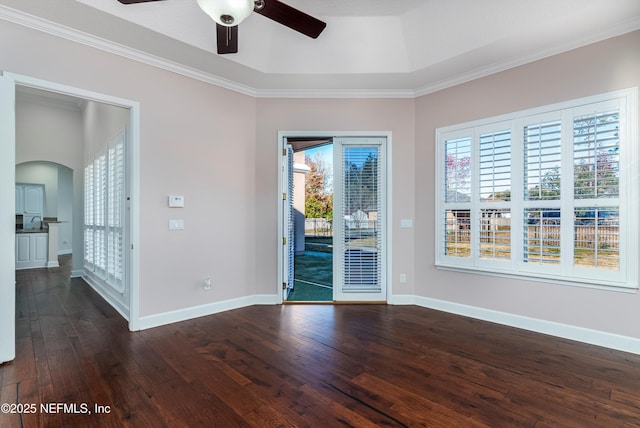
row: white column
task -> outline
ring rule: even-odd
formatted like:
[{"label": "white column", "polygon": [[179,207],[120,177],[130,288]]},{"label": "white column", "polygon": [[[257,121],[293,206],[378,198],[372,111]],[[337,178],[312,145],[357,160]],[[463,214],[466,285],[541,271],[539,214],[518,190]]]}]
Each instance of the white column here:
[{"label": "white column", "polygon": [[59,267],[58,254],[58,239],[59,231],[58,229],[59,223],[48,223],[49,230],[48,235],[48,256],[47,267]]}]

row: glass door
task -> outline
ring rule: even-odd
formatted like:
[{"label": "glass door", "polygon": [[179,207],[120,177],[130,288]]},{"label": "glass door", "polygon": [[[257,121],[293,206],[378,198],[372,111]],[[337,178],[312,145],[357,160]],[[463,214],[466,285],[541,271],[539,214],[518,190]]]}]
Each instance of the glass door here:
[{"label": "glass door", "polygon": [[336,183],[334,187],[334,285],[334,301],[386,301],[386,171],[385,164],[386,138],[351,137],[334,139],[334,163]]}]

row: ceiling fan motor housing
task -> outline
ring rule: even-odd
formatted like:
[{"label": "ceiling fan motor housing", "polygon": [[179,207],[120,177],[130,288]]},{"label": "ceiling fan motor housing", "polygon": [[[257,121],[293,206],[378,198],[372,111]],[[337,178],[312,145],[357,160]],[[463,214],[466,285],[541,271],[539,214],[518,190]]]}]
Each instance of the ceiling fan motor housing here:
[{"label": "ceiling fan motor housing", "polygon": [[254,0],[197,0],[199,7],[213,19],[217,23],[224,26],[233,26],[237,25],[250,15],[254,8]]}]

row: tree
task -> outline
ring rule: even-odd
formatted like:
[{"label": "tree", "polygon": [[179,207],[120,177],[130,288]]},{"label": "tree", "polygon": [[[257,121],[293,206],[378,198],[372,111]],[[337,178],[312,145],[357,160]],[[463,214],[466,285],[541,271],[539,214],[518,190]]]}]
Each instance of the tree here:
[{"label": "tree", "polygon": [[446,156],[446,180],[447,202],[459,202],[461,196],[470,194],[471,156],[458,156],[450,154]]},{"label": "tree", "polygon": [[353,213],[359,210],[366,212],[377,210],[378,174],[378,158],[377,153],[368,153],[366,159],[361,164],[351,161],[345,161],[345,172],[346,176],[345,185],[345,201],[347,212]]},{"label": "tree", "polygon": [[559,199],[561,181],[560,168],[556,166],[545,172],[540,183],[528,189],[528,200],[542,200]]},{"label": "tree", "polygon": [[307,174],[305,182],[305,217],[310,218],[320,218],[333,219],[333,195],[329,186],[329,182],[331,175],[330,166],[326,165],[321,156],[316,156],[312,159],[306,155],[305,162],[310,168],[310,172]]}]

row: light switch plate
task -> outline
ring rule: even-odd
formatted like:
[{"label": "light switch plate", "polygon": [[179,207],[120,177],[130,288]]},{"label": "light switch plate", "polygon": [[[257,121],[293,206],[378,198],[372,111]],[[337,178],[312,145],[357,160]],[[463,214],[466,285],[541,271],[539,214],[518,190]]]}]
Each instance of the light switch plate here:
[{"label": "light switch plate", "polygon": [[172,219],[170,220],[169,221],[169,230],[183,230],[184,228],[184,220],[182,219]]},{"label": "light switch plate", "polygon": [[178,207],[184,207],[184,196],[180,195],[172,195],[168,197],[168,199],[169,207],[173,207],[171,208]]}]

